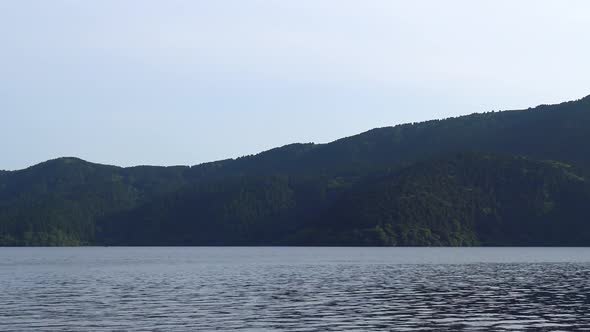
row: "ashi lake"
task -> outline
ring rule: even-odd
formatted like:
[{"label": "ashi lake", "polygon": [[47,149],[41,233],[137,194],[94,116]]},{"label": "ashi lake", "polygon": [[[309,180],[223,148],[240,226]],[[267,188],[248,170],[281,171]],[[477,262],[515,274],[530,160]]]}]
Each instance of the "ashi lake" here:
[{"label": "ashi lake", "polygon": [[590,248],[328,248],[306,247],[80,247],[76,248],[0,248],[0,331],[272,331],[441,331],[513,330],[550,331],[590,330]]}]

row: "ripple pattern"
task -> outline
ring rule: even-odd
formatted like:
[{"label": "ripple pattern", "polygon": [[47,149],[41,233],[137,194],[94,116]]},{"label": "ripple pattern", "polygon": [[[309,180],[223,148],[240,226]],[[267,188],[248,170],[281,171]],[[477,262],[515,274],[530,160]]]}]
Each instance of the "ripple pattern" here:
[{"label": "ripple pattern", "polygon": [[264,260],[233,260],[227,257],[215,257],[215,249],[210,249],[205,260],[199,250],[184,249],[179,255],[169,248],[166,254],[137,250],[131,254],[103,256],[94,252],[90,258],[77,254],[72,257],[63,251],[44,260],[37,255],[16,258],[0,251],[0,331],[214,331],[477,331],[559,331],[590,330],[590,262],[545,262],[412,264],[354,258],[331,259],[326,261],[293,258],[293,253]]}]

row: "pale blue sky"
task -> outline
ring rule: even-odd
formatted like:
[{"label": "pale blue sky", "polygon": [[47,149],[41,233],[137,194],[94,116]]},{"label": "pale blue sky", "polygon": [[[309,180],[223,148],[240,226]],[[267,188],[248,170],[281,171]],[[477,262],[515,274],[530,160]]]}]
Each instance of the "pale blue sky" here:
[{"label": "pale blue sky", "polygon": [[492,110],[522,108],[580,98],[590,93],[590,1],[511,1],[276,0],[210,0],[206,1],[146,0],[0,0],[0,169],[17,169],[60,156],[76,156],[91,161],[125,166],[143,164],[191,164],[255,153],[292,142],[327,142],[377,127]]}]

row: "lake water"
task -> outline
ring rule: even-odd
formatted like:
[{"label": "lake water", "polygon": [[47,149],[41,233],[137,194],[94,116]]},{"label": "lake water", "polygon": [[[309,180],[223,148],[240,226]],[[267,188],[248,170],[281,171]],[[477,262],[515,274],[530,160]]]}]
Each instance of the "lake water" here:
[{"label": "lake water", "polygon": [[510,330],[555,331],[590,330],[590,248],[236,248],[232,247],[208,248],[0,248],[0,331],[81,331],[235,331],[441,331]]}]

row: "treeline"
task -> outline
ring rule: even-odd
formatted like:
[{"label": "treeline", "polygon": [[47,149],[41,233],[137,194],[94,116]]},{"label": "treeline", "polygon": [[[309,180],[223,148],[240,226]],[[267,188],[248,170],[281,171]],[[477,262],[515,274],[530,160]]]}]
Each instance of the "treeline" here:
[{"label": "treeline", "polygon": [[327,144],[294,144],[252,156],[189,167],[143,167],[124,168],[89,163],[75,158],[56,159],[20,171],[0,172],[0,245],[294,245],[590,245],[590,193],[587,176],[590,158],[590,96],[577,101],[520,111],[494,112],[378,129]]}]

